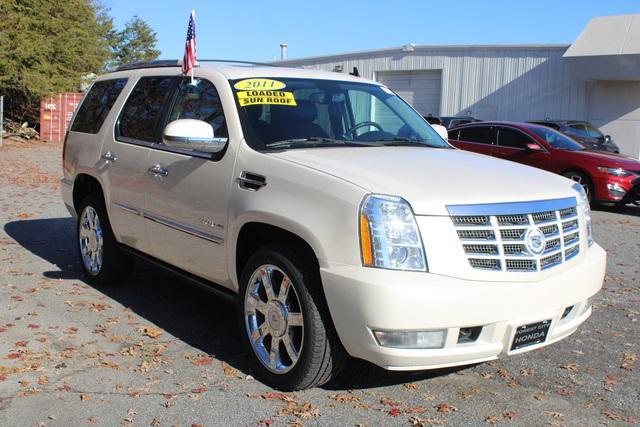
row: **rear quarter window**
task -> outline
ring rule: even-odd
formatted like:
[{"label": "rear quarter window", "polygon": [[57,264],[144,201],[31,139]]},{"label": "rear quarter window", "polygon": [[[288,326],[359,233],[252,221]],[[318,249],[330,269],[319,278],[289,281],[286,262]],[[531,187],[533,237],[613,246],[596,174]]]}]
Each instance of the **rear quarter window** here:
[{"label": "rear quarter window", "polygon": [[126,78],[104,80],[95,82],[85,97],[81,105],[71,126],[70,131],[94,134],[98,133],[111,109],[127,82]]}]

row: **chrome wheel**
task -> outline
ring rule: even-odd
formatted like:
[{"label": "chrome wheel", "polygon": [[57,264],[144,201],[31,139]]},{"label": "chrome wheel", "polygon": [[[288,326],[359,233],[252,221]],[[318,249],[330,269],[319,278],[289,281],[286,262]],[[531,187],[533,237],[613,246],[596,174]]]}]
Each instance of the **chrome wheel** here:
[{"label": "chrome wheel", "polygon": [[251,276],[244,297],[244,321],[250,344],[254,352],[264,367],[275,374],[283,374],[291,370],[297,364],[304,341],[302,308],[297,293],[288,276],[279,268],[270,264],[259,266]]},{"label": "chrome wheel", "polygon": [[100,220],[96,211],[92,206],[86,206],[81,215],[79,223],[79,241],[81,257],[86,271],[93,276],[99,275],[103,261],[104,246],[102,230]]},{"label": "chrome wheel", "polygon": [[575,174],[569,174],[567,177],[572,180],[580,184],[583,188],[588,199],[589,201],[591,196],[590,193],[589,183],[587,182],[583,176]]}]

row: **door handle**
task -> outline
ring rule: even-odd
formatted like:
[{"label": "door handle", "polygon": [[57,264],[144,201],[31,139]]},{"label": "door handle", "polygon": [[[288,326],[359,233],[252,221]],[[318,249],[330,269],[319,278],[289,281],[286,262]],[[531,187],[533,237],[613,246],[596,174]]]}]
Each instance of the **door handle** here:
[{"label": "door handle", "polygon": [[110,151],[108,151],[102,155],[102,159],[108,162],[115,162],[117,159],[116,155],[112,152]]},{"label": "door handle", "polygon": [[148,169],[148,173],[158,176],[167,176],[169,172],[168,171],[167,169],[163,168],[160,164],[156,164]]}]

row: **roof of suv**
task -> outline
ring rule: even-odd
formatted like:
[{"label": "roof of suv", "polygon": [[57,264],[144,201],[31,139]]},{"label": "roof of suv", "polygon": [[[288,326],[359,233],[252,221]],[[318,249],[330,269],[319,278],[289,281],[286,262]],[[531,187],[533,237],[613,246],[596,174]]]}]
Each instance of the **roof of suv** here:
[{"label": "roof of suv", "polygon": [[[344,73],[330,72],[312,69],[294,68],[280,67],[276,65],[252,63],[241,61],[213,61],[201,60],[195,70],[209,70],[221,73],[229,80],[258,77],[273,78],[307,78],[358,82],[363,83],[369,83],[380,85],[380,83],[370,80]],[[129,64],[118,68],[107,75],[120,74],[126,75],[132,72],[136,72],[141,71],[145,74],[151,74],[155,71],[173,68],[180,70],[181,65],[181,61],[173,60],[164,60],[160,61],[152,61],[147,63]]]}]

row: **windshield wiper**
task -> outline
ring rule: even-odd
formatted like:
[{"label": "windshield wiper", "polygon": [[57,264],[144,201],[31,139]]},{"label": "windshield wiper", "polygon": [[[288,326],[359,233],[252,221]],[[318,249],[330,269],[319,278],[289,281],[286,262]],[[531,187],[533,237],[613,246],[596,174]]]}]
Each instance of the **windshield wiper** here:
[{"label": "windshield wiper", "polygon": [[444,148],[436,145],[429,144],[425,141],[406,137],[396,137],[388,139],[377,140],[375,141],[381,143],[385,146],[417,146],[437,148]]},{"label": "windshield wiper", "polygon": [[330,145],[335,146],[375,146],[377,145],[365,142],[340,140],[324,137],[309,137],[307,138],[301,138],[289,139],[266,144],[266,148],[279,148],[301,146],[326,146]]}]

